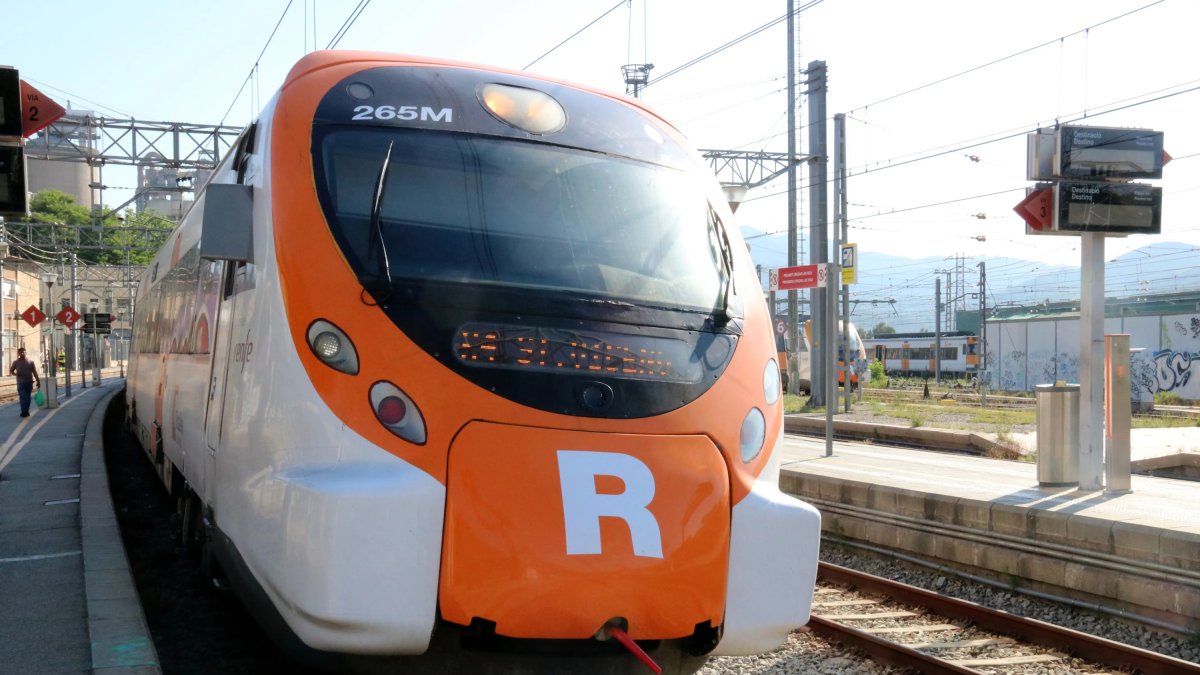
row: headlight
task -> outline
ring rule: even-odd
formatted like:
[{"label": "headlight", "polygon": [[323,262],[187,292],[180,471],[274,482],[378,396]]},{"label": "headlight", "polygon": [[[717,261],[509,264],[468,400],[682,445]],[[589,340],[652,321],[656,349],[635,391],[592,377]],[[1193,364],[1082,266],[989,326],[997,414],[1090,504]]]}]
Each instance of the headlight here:
[{"label": "headlight", "polygon": [[767,405],[774,405],[779,398],[780,390],[780,372],[777,363],[774,359],[770,359],[765,367],[763,375],[764,398]]},{"label": "headlight", "polygon": [[343,331],[328,321],[318,320],[312,323],[307,332],[307,338],[310,348],[320,361],[332,368],[351,375],[356,375],[359,370],[358,356],[354,345]]},{"label": "headlight", "polygon": [[765,437],[765,418],[762,412],[757,408],[752,408],[747,414],[742,423],[739,436],[740,455],[743,461],[748,463],[755,459],[761,451]]}]

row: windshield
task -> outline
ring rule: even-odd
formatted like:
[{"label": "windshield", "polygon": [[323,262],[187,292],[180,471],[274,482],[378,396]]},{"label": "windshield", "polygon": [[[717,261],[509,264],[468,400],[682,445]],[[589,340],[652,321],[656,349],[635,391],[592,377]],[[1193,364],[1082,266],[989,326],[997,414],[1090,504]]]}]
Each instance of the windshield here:
[{"label": "windshield", "polygon": [[326,215],[343,252],[360,279],[422,280],[499,285],[593,295],[632,303],[711,312],[722,304],[727,275],[717,228],[702,189],[689,173],[651,164],[544,144],[492,137],[406,129],[368,129],[336,127],[317,136],[317,183]]}]

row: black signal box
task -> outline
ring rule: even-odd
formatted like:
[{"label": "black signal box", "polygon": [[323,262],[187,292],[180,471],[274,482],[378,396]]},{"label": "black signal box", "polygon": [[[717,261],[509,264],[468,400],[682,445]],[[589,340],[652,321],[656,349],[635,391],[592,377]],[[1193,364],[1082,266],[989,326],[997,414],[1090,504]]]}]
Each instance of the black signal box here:
[{"label": "black signal box", "polygon": [[20,78],[17,69],[6,67],[0,67],[0,140],[11,140],[15,142],[23,136],[23,118],[22,114]]}]

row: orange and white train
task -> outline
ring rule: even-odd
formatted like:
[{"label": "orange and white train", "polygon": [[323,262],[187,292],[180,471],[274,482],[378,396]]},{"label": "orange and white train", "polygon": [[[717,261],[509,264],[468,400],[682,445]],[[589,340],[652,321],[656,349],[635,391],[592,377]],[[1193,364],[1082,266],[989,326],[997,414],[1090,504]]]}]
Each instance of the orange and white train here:
[{"label": "orange and white train", "polygon": [[674,128],[635,100],[516,72],[423,58],[359,52],[321,52],[305,56],[216,170],[186,218],[148,268],[139,291],[127,399],[129,423],[181,506],[186,540],[199,541],[261,622],[300,657],[337,666],[424,657],[476,659],[470,670],[622,672],[637,666],[618,641],[681,673],[696,668],[706,656],[770,651],[808,619],[819,544],[819,514],[777,489],[783,415],[773,333],[750,258],[713,175]]}]

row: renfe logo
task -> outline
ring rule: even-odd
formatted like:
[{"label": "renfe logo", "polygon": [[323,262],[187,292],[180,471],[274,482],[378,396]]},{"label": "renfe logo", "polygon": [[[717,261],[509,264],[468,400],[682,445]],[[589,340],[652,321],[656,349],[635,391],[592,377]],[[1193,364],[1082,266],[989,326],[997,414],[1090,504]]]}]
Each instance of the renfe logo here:
[{"label": "renfe logo", "polygon": [[[661,532],[656,518],[647,508],[655,495],[655,481],[650,469],[641,461],[629,455],[606,452],[561,450],[557,451],[566,533],[566,551],[568,555],[602,554],[600,517],[615,517],[624,520],[631,534],[635,556],[663,558]],[[597,494],[596,476],[613,476],[624,482],[625,490],[619,494]]]}]

